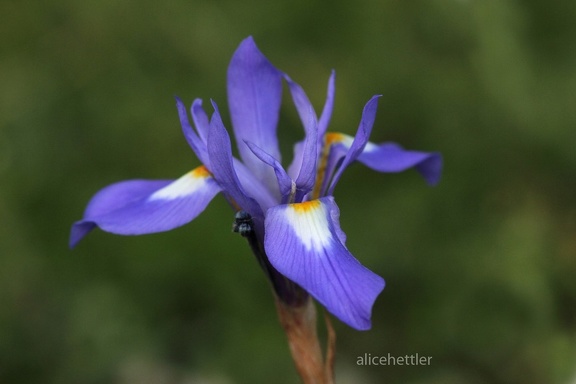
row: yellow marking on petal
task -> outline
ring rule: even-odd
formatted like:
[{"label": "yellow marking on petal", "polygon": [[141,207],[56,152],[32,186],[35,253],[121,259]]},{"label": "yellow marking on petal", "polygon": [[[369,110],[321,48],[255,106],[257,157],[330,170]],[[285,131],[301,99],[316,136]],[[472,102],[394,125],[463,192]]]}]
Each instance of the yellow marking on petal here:
[{"label": "yellow marking on petal", "polygon": [[340,133],[332,132],[327,132],[325,136],[325,146],[329,146],[335,143],[343,141],[345,139],[345,135]]},{"label": "yellow marking on petal", "polygon": [[201,165],[190,172],[191,176],[194,177],[203,178],[210,177],[211,175],[210,171],[203,165]]},{"label": "yellow marking on petal", "polygon": [[314,199],[318,199],[320,196],[322,186],[324,182],[325,175],[328,158],[330,149],[334,144],[346,142],[349,136],[340,133],[332,132],[327,132],[324,137],[324,145],[322,150],[320,162],[318,167],[317,172],[316,182],[313,190],[312,197]]},{"label": "yellow marking on petal", "polygon": [[304,214],[313,210],[318,209],[321,205],[320,201],[318,200],[312,200],[310,201],[303,202],[301,203],[297,203],[290,205],[293,210],[298,214]]},{"label": "yellow marking on petal", "polygon": [[204,186],[207,178],[211,176],[211,175],[207,168],[202,165],[187,173],[178,179],[163,188],[158,190],[151,195],[150,194],[149,200],[172,200],[184,197],[192,194]]}]

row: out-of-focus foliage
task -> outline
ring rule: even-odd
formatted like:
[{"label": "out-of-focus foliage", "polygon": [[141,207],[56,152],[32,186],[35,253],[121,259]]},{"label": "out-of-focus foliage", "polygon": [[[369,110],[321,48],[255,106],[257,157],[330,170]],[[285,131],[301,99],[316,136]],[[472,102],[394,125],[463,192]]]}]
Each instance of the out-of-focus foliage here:
[{"label": "out-of-focus foliage", "polygon": [[[195,222],[172,232],[134,238],[94,232],[72,252],[67,247],[68,230],[94,192],[112,182],[132,178],[176,178],[199,164],[181,135],[173,94],[191,103],[194,98],[214,99],[226,110],[225,71],[236,45],[252,34],[264,53],[305,88],[316,107],[322,107],[329,70],[337,69],[337,99],[331,129],[354,133],[364,104],[373,94],[383,93],[373,136],[374,141],[397,141],[410,148],[441,151],[445,157],[445,175],[439,187],[429,189],[415,172],[383,176],[354,165],[335,190],[350,249],[361,261],[386,279],[387,287],[375,305],[373,331],[360,333],[338,323],[337,379],[339,383],[568,383],[576,374],[576,2],[533,0],[304,1],[41,1],[0,1],[0,327],[0,381],[4,383],[298,383],[266,282],[243,239],[229,231],[234,214],[220,197]],[[356,366],[356,358],[362,354],[432,356],[431,366]],[[285,144],[300,139],[303,132],[287,97],[279,132]],[[285,159],[291,158],[291,145],[284,146]]]}]

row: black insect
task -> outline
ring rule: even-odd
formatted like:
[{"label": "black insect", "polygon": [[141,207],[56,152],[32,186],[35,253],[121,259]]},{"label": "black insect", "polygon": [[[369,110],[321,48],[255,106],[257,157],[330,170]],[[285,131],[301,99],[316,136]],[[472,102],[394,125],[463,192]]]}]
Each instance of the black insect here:
[{"label": "black insect", "polygon": [[247,211],[240,211],[236,212],[232,230],[233,228],[233,232],[239,233],[242,237],[248,237],[252,235],[254,230],[253,227],[253,223],[251,215]]}]

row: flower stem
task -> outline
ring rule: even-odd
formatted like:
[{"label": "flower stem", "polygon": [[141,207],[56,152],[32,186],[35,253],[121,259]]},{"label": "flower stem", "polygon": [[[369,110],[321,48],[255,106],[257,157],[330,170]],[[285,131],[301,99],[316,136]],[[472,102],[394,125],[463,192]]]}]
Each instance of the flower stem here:
[{"label": "flower stem", "polygon": [[256,258],[272,285],[277,310],[281,324],[287,336],[290,351],[298,372],[304,384],[334,384],[333,368],[335,353],[336,336],[327,313],[325,317],[327,330],[327,342],[326,361],[324,361],[316,329],[316,310],[312,299],[308,293],[297,284],[279,273],[270,263],[264,249],[262,238],[259,233],[251,215],[244,211],[237,211],[232,231],[239,233],[246,238]]},{"label": "flower stem", "polygon": [[290,351],[298,372],[304,384],[333,384],[333,363],[335,352],[335,333],[329,321],[328,314],[326,317],[328,332],[328,342],[326,363],[324,361],[316,329],[316,310],[312,299],[309,296],[304,305],[295,307],[287,305],[282,301],[276,298],[276,306],[281,324],[287,336]]}]

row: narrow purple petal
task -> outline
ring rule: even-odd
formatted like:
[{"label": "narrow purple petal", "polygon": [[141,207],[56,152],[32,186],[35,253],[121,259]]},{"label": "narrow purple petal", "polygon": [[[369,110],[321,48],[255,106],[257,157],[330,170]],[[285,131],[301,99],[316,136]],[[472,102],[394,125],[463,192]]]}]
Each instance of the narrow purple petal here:
[{"label": "narrow purple petal", "polygon": [[166,231],[183,225],[191,221],[201,213],[221,189],[203,165],[174,181],[158,180],[135,180],[120,182],[109,186],[98,192],[89,203],[82,219],[73,225],[70,238],[70,246],[74,247],[91,229],[98,227],[107,232],[124,235],[138,235]]},{"label": "narrow purple petal", "polygon": [[[210,170],[222,188],[230,202],[237,210],[241,209],[248,212],[254,217],[263,217],[262,210],[256,201],[246,193],[239,180],[235,170],[231,147],[230,138],[222,122],[217,106],[213,103],[215,110],[210,123],[210,132],[208,138],[208,153],[210,160],[211,166]],[[265,163],[261,164],[268,167]]]},{"label": "narrow purple petal", "polygon": [[333,109],[335,94],[335,76],[336,74],[334,70],[332,70],[331,75],[329,79],[327,90],[327,95],[325,103],[318,125],[318,133],[320,137],[323,137],[327,130],[331,117]]},{"label": "narrow purple petal", "polygon": [[198,134],[203,142],[207,144],[207,139],[209,131],[209,120],[207,115],[202,106],[202,99],[195,99],[190,109],[191,114]]},{"label": "narrow purple petal", "polygon": [[296,201],[301,201],[304,196],[312,190],[316,181],[317,163],[317,150],[319,143],[317,124],[311,106],[308,115],[310,121],[306,128],[306,135],[303,148],[301,165],[296,182],[298,192],[296,197]]},{"label": "narrow purple petal", "polygon": [[289,176],[294,179],[296,179],[301,169],[304,155],[304,140],[294,143],[294,148],[293,153],[294,153],[292,162],[290,164],[287,171]]},{"label": "narrow purple petal", "polygon": [[253,198],[260,206],[264,213],[268,208],[278,204],[280,197],[272,195],[271,191],[259,180],[254,176],[251,172],[242,162],[235,158],[233,158],[233,167],[241,186],[247,195]]},{"label": "narrow purple petal", "polygon": [[287,199],[290,194],[295,187],[292,180],[288,175],[282,166],[277,160],[253,143],[246,141],[246,143],[252,152],[262,161],[273,168],[278,182],[279,189],[283,199]]},{"label": "narrow purple petal", "polygon": [[406,150],[399,145],[394,143],[385,143],[378,145],[368,143],[364,150],[357,160],[372,169],[382,172],[400,172],[410,168],[415,167],[424,178],[430,185],[434,185],[438,183],[441,177],[442,165],[442,156],[438,153],[434,153]]},{"label": "narrow purple petal", "polygon": [[245,144],[245,140],[250,140],[278,160],[281,160],[276,133],[282,94],[281,74],[258,49],[252,37],[247,37],[240,45],[234,54],[228,69],[227,83],[228,87],[228,100],[235,136],[242,160],[260,179],[264,180],[270,177],[274,178],[270,167],[260,161],[249,149]]},{"label": "narrow purple petal", "polygon": [[[205,165],[209,167],[210,166],[206,148],[206,143],[201,139],[193,128],[190,124],[187,113],[187,109],[184,104],[180,98],[176,97],[177,107],[178,113],[182,128],[183,133],[188,143],[200,161]],[[201,106],[201,101],[197,99],[193,102],[195,104],[199,103]],[[197,129],[202,123],[199,119],[199,123],[195,123]]]},{"label": "narrow purple petal", "polygon": [[364,107],[362,116],[359,127],[353,142],[344,159],[335,174],[332,180],[329,188],[327,192],[328,195],[332,195],[333,191],[343,172],[347,167],[351,163],[358,158],[358,157],[362,152],[368,141],[375,119],[377,108],[377,104],[380,94],[372,97]]},{"label": "narrow purple petal", "polygon": [[293,161],[289,168],[290,172],[296,179],[296,183],[298,191],[297,201],[301,201],[302,197],[313,189],[316,177],[316,165],[318,154],[318,149],[321,145],[318,133],[318,120],[311,103],[304,91],[298,84],[291,80],[288,75],[284,75],[287,82],[300,118],[305,129],[305,139],[302,147],[296,147]]},{"label": "narrow purple petal", "polygon": [[311,129],[310,124],[317,124],[317,117],[310,101],[306,94],[300,85],[295,82],[286,74],[284,74],[284,77],[287,82],[295,105],[299,116],[301,121],[303,125],[307,131]]},{"label": "narrow purple petal", "polygon": [[341,231],[338,220],[339,214],[338,209],[332,197],[326,197],[298,204],[282,205],[269,209],[265,222],[265,249],[271,263],[281,273],[304,288],[333,314],[352,327],[364,331],[371,327],[371,312],[375,299],[383,289],[385,284],[383,279],[360,264],[350,253],[342,242]]}]

